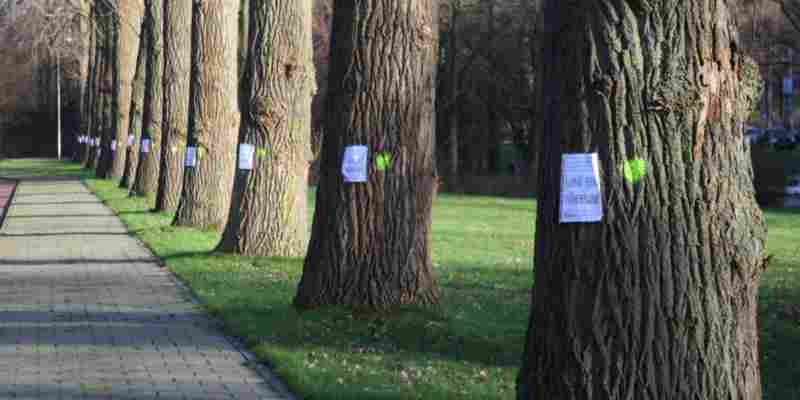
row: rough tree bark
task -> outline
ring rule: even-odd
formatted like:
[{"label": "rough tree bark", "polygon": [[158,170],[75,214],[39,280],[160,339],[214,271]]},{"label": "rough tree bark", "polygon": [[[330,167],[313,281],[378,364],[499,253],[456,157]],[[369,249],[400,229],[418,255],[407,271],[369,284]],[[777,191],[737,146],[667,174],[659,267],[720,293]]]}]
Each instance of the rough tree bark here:
[{"label": "rough tree bark", "polygon": [[[544,54],[544,138],[540,151],[539,188],[535,254],[536,273],[526,350],[520,375],[520,399],[656,399],[757,400],[760,394],[756,317],[758,280],[765,265],[765,224],[754,198],[751,162],[741,134],[746,111],[758,94],[753,84],[758,69],[739,52],[733,20],[726,0],[688,0],[567,2],[547,0],[547,42]],[[598,152],[604,217],[600,223],[559,224],[561,154]],[[638,182],[632,168],[623,173],[627,161],[637,159],[643,177]]]},{"label": "rough tree bark", "polygon": [[543,9],[543,5],[546,0],[529,0],[527,12],[530,19],[534,22],[530,28],[528,47],[531,67],[533,74],[533,89],[531,105],[529,112],[529,137],[528,149],[529,159],[528,169],[530,177],[535,177],[538,169],[538,154],[541,142],[543,122],[542,113],[542,97],[543,67],[542,63],[544,14]]},{"label": "rough tree bark", "polygon": [[101,152],[98,159],[96,174],[98,178],[105,179],[110,178],[113,161],[117,157],[116,152],[112,152],[111,146],[116,134],[116,115],[118,108],[118,57],[119,21],[117,12],[118,4],[116,0],[108,0],[101,6],[102,14],[106,17],[102,18],[105,44],[104,51],[104,72],[101,89],[102,93],[102,108],[101,117],[102,121],[101,142]]},{"label": "rough tree bark", "polygon": [[446,79],[448,106],[447,114],[448,144],[448,165],[449,175],[447,179],[457,185],[459,180],[459,107],[458,102],[459,84],[460,80],[459,77],[460,69],[458,63],[458,30],[461,14],[461,0],[452,0],[450,4],[451,12],[450,24],[448,36],[447,59],[447,74]]},{"label": "rough tree bark", "polygon": [[106,78],[109,72],[108,67],[109,58],[107,52],[108,36],[108,32],[106,28],[106,21],[108,16],[105,12],[107,5],[103,3],[98,3],[94,4],[95,12],[94,16],[96,33],[97,36],[95,41],[96,63],[94,74],[94,92],[92,104],[92,136],[97,139],[96,144],[90,151],[88,168],[96,172],[100,161],[98,148],[101,148],[105,128],[104,112],[106,104]]},{"label": "rough tree bark", "polygon": [[270,2],[256,0],[251,2],[247,58],[242,85],[242,122],[240,142],[256,146],[255,164],[253,170],[239,170],[236,174],[229,218],[218,250],[252,255],[279,256],[300,256],[305,254],[308,242],[307,203],[308,171],[311,159],[310,134],[312,94],[316,87],[312,47],[312,0],[278,0]]},{"label": "rough tree bark", "polygon": [[130,122],[131,100],[133,88],[133,83],[139,50],[140,33],[144,10],[143,0],[118,0],[118,28],[117,55],[116,59],[118,76],[117,83],[117,109],[115,127],[115,138],[117,146],[110,173],[111,178],[121,178],[125,171],[128,156],[126,149]]},{"label": "rough tree bark", "polygon": [[[84,98],[81,121],[81,126],[82,134],[87,136],[93,132],[93,117],[95,90],[95,70],[97,67],[97,52],[95,47],[97,39],[94,2],[87,0],[84,4],[89,12],[89,16],[86,21],[86,27],[88,36],[86,45],[87,59],[86,81],[83,98]],[[85,168],[89,168],[89,149],[90,147],[88,141],[82,145],[83,153],[81,156],[81,163]]]},{"label": "rough tree bark", "polygon": [[[405,304],[430,304],[439,302],[439,294],[431,273],[430,242],[431,206],[439,183],[434,160],[435,95],[438,43],[437,0],[411,0],[404,2],[385,0],[341,0],[335,2],[330,64],[330,82],[326,113],[326,133],[322,149],[320,180],[310,243],[303,274],[294,303],[303,309],[329,305],[342,305],[356,309],[388,309]],[[345,183],[341,171],[344,149],[350,145],[367,145],[369,153],[368,178],[367,183]],[[384,171],[377,167],[376,155],[384,152],[390,154],[391,163]]]},{"label": "rough tree bark", "polygon": [[193,34],[189,131],[189,146],[196,146],[199,155],[196,167],[185,169],[182,197],[174,221],[174,225],[223,230],[229,211],[236,157],[236,149],[240,120],[237,101],[238,85],[238,23],[239,1],[232,0],[221,2],[195,2],[193,10]]},{"label": "rough tree bark", "polygon": [[164,53],[163,102],[162,141],[161,164],[155,211],[173,211],[177,209],[181,192],[184,169],[184,155],[187,134],[190,90],[191,27],[192,9],[192,2],[176,1],[165,1],[164,6]]},{"label": "rough tree bark", "polygon": [[[89,128],[87,107],[89,88],[90,65],[92,58],[92,51],[91,49],[93,33],[91,31],[91,26],[88,20],[91,16],[91,9],[89,0],[80,0],[78,4],[81,16],[78,18],[79,36],[78,41],[81,48],[86,50],[81,53],[79,59],[79,81],[80,87],[79,114],[80,118],[78,135],[85,135]],[[85,162],[86,148],[86,144],[79,144],[78,149],[79,149],[77,161]]]},{"label": "rough tree bark", "polygon": [[163,0],[145,0],[145,22],[143,26],[144,32],[147,37],[147,55],[142,130],[141,138],[150,140],[149,153],[140,153],[135,181],[130,194],[137,196],[155,196],[158,186],[161,151],[161,136],[163,101],[163,23]]},{"label": "rough tree bark", "polygon": [[[120,188],[131,188],[135,180],[136,172],[138,168],[140,144],[139,135],[141,134],[143,117],[142,109],[144,100],[146,75],[147,49],[147,39],[146,35],[141,35],[139,42],[139,47],[137,57],[137,62],[132,85],[131,102],[129,110],[129,123],[128,136],[132,142],[131,146],[126,148],[127,157],[125,163],[124,173],[120,182]],[[143,27],[144,21],[144,17],[140,28],[140,32],[145,32]]]}]

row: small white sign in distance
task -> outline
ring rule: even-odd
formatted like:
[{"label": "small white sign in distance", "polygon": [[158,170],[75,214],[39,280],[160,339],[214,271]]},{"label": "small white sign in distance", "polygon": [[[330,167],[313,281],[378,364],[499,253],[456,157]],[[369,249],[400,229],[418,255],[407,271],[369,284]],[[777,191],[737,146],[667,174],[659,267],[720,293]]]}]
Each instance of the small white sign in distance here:
[{"label": "small white sign in distance", "polygon": [[197,151],[196,153],[197,148],[195,147],[190,146],[186,148],[185,166],[188,167],[195,167],[196,165],[196,157]]},{"label": "small white sign in distance", "polygon": [[345,182],[355,183],[362,182],[366,182],[368,177],[367,170],[368,148],[364,145],[354,145],[350,146],[346,146],[342,162],[342,173]]},{"label": "small white sign in distance", "polygon": [[239,170],[252,170],[254,165],[255,145],[242,143],[239,147]]},{"label": "small white sign in distance", "polygon": [[144,153],[149,153],[150,149],[151,141],[150,139],[142,139],[141,152]]}]

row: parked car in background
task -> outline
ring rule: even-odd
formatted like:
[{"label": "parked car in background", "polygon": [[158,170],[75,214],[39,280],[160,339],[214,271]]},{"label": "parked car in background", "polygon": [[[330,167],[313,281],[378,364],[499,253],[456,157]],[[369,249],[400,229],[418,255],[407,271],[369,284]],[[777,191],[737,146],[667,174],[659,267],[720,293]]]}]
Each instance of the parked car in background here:
[{"label": "parked car in background", "polygon": [[785,193],[787,195],[796,196],[800,196],[800,176],[794,176],[794,177],[790,179],[788,185],[786,186]]},{"label": "parked car in background", "polygon": [[756,143],[759,139],[763,137],[764,133],[764,130],[760,128],[750,127],[745,127],[745,131],[744,136],[745,136],[745,140],[748,144],[752,144]]}]

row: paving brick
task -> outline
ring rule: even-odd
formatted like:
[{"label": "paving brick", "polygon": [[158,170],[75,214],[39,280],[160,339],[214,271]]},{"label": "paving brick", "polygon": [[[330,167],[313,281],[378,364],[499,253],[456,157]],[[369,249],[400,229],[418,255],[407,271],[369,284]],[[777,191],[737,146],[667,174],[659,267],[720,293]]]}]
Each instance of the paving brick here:
[{"label": "paving brick", "polygon": [[0,235],[0,345],[0,394],[0,398],[35,399],[288,399],[268,384],[261,376],[244,365],[246,360],[180,287],[168,272],[159,267],[152,254],[128,234],[121,221],[78,181],[37,179],[20,183]]}]

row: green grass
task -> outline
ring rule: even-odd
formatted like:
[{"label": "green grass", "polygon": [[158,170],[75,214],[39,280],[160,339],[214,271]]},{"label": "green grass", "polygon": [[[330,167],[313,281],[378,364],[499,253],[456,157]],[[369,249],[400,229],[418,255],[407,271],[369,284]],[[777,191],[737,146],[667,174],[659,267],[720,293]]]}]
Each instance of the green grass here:
[{"label": "green grass", "polygon": [[[344,310],[332,309],[299,313],[290,306],[303,265],[300,259],[254,258],[210,253],[219,237],[216,233],[168,226],[172,215],[151,213],[147,200],[129,198],[110,181],[87,179],[87,183],[123,220],[177,274],[189,284],[210,312],[225,320],[228,332],[245,339],[251,350],[274,366],[291,387],[306,399],[513,399],[514,378],[520,361],[528,315],[532,268],[533,225],[535,202],[528,200],[442,195],[435,202],[433,221],[433,257],[436,277],[443,293],[442,306],[438,311],[404,310],[391,315],[354,316]],[[766,210],[770,230],[768,247],[774,258],[762,281],[759,304],[763,385],[766,399],[800,399],[800,306],[800,211]],[[7,163],[0,163],[1,174]]]},{"label": "green grass", "polygon": [[94,175],[91,171],[82,168],[80,164],[50,159],[10,159],[8,160],[0,160],[0,177],[12,178],[21,177],[45,177],[50,176],[87,178]]}]

